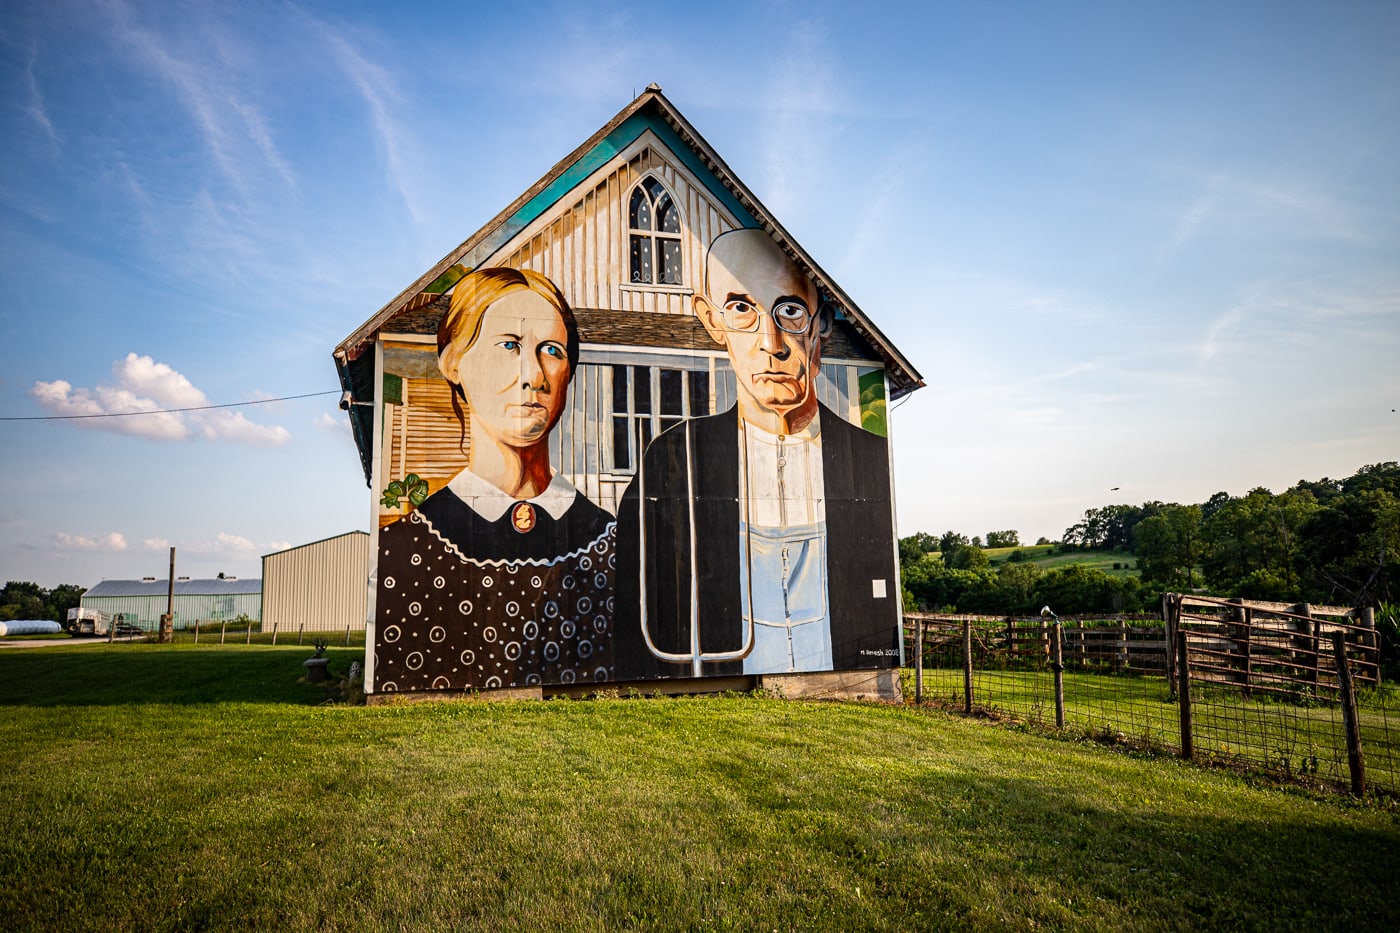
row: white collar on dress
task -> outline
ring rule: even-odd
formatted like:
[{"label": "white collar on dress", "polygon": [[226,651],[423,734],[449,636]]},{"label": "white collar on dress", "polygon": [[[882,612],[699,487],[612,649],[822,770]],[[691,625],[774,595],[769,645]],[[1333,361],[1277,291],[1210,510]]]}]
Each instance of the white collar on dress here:
[{"label": "white collar on dress", "polygon": [[[447,488],[484,519],[491,522],[499,520],[518,500],[467,469],[463,469],[448,483]],[[561,518],[573,502],[577,494],[576,488],[560,474],[555,474],[547,488],[536,497],[525,500],[545,511],[556,520]]]}]

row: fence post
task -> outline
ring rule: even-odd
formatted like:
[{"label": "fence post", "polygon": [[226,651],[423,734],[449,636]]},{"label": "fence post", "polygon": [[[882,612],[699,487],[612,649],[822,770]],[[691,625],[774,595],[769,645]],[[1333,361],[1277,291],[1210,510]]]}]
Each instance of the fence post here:
[{"label": "fence post", "polygon": [[194,621],[194,644],[198,645],[199,636],[199,632],[200,620],[196,618]]},{"label": "fence post", "polygon": [[1118,624],[1117,646],[1115,650],[1115,668],[1118,673],[1125,673],[1129,668],[1129,661],[1127,627],[1125,620],[1119,619]]},{"label": "fence post", "polygon": [[225,644],[226,626],[227,622],[224,619],[221,623],[220,645]]},{"label": "fence post", "polygon": [[252,623],[250,619],[246,625],[245,632],[245,645],[249,645],[251,642],[251,629]]},{"label": "fence post", "polygon": [[[1250,698],[1250,646],[1251,610],[1245,606],[1242,598],[1236,597],[1228,600],[1234,607],[1231,612],[1232,631],[1231,635],[1232,651],[1231,666],[1234,670],[1231,678],[1234,682],[1242,684],[1241,692],[1243,697]],[[1243,637],[1239,632],[1243,627]]]},{"label": "fence post", "polygon": [[[1359,607],[1358,612],[1358,625],[1362,628],[1367,630],[1362,637],[1362,644],[1370,651],[1373,662],[1369,663],[1373,673],[1370,679],[1374,686],[1380,686],[1380,652],[1379,635],[1376,628],[1373,607]],[[1364,682],[1367,678],[1366,674],[1362,673],[1359,678]]]},{"label": "fence post", "polygon": [[1346,654],[1345,631],[1336,631],[1332,637],[1338,681],[1341,696],[1344,724],[1348,749],[1348,759],[1352,793],[1359,797],[1365,795],[1365,772],[1359,724],[1355,702],[1354,686]]},{"label": "fence post", "polygon": [[1052,645],[1052,667],[1054,675],[1054,694],[1056,725],[1057,729],[1063,730],[1064,726],[1063,637],[1063,629],[1057,619],[1051,631]]},{"label": "fence post", "polygon": [[302,646],[304,631],[304,622],[299,626],[298,639],[298,646]]},{"label": "fence post", "polygon": [[1175,700],[1177,687],[1176,680],[1176,663],[1175,636],[1178,624],[1180,608],[1179,594],[1163,593],[1161,601],[1161,611],[1164,629],[1164,646],[1165,667],[1170,700]]},{"label": "fence post", "polygon": [[971,619],[963,619],[964,681],[965,713],[971,714],[974,702],[973,691],[972,633]]},{"label": "fence post", "polygon": [[1182,759],[1193,759],[1193,730],[1188,655],[1187,632],[1178,628],[1175,649],[1177,661],[1176,665],[1178,678],[1177,688],[1180,717],[1181,752]]},{"label": "fence post", "polygon": [[1301,618],[1294,620],[1292,628],[1302,634],[1292,640],[1302,649],[1292,653],[1295,660],[1302,661],[1296,666],[1303,669],[1303,675],[1300,679],[1306,678],[1312,685],[1314,694],[1317,683],[1317,658],[1316,621],[1312,619],[1311,606],[1307,603],[1300,603],[1291,607],[1290,611]]},{"label": "fence post", "polygon": [[344,644],[347,648],[350,643],[350,625],[347,625],[345,631],[345,637]]},{"label": "fence post", "polygon": [[278,630],[278,623],[274,623],[273,627],[272,636],[272,645],[275,646],[276,645]]},{"label": "fence post", "polygon": [[923,685],[923,642],[924,638],[923,619],[915,617],[915,644],[914,648],[915,662],[915,694],[916,704],[922,703]]}]

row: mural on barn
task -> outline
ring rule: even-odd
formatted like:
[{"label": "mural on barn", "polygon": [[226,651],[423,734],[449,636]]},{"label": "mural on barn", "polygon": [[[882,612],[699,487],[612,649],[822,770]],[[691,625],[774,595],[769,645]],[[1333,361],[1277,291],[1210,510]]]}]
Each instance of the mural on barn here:
[{"label": "mural on barn", "polygon": [[594,139],[340,346],[337,359],[378,516],[366,667],[367,692],[456,690],[891,667],[900,663],[899,598],[885,405],[892,384],[898,396],[921,385],[918,375],[799,248],[779,235],[745,188],[719,178],[713,156],[653,87]]}]

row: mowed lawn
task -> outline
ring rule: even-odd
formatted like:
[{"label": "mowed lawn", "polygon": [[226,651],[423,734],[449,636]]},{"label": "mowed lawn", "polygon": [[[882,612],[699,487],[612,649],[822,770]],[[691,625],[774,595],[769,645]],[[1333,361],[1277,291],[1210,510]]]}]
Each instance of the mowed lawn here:
[{"label": "mowed lawn", "polygon": [[[1235,775],[1045,738],[912,708],[784,701],[754,696],[492,703],[456,702],[367,708],[324,704],[331,692],[297,682],[309,648],[130,645],[0,651],[0,930],[249,928],[338,930],[741,929],[1143,928],[1400,929],[1400,817],[1393,807],[1252,785]],[[342,674],[358,650],[332,648],[332,670]]]}]

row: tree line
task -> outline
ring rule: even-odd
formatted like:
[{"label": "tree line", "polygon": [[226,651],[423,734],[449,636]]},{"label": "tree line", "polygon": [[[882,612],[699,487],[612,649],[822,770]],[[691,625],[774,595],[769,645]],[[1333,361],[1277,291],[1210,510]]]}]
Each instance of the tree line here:
[{"label": "tree line", "polygon": [[0,621],[29,620],[50,620],[62,623],[66,621],[68,610],[79,606],[85,587],[69,584],[63,584],[48,590],[33,582],[8,581],[0,592]]},{"label": "tree line", "polygon": [[[1131,551],[1141,577],[1124,578],[1075,564],[1046,571],[1016,560],[993,569],[978,539],[950,531],[938,538],[922,532],[899,541],[906,607],[1006,613],[1031,612],[1048,603],[1059,612],[1114,612],[1154,609],[1162,591],[1196,590],[1222,596],[1349,606],[1385,606],[1388,613],[1400,596],[1400,464],[1387,462],[1366,466],[1344,479],[1303,480],[1278,495],[1260,486],[1239,497],[1221,491],[1200,504],[1149,502],[1139,505],[1115,504],[1089,510],[1053,544],[1068,549]],[[995,532],[986,537],[1001,542],[987,547],[1020,545],[1015,532]]]}]

